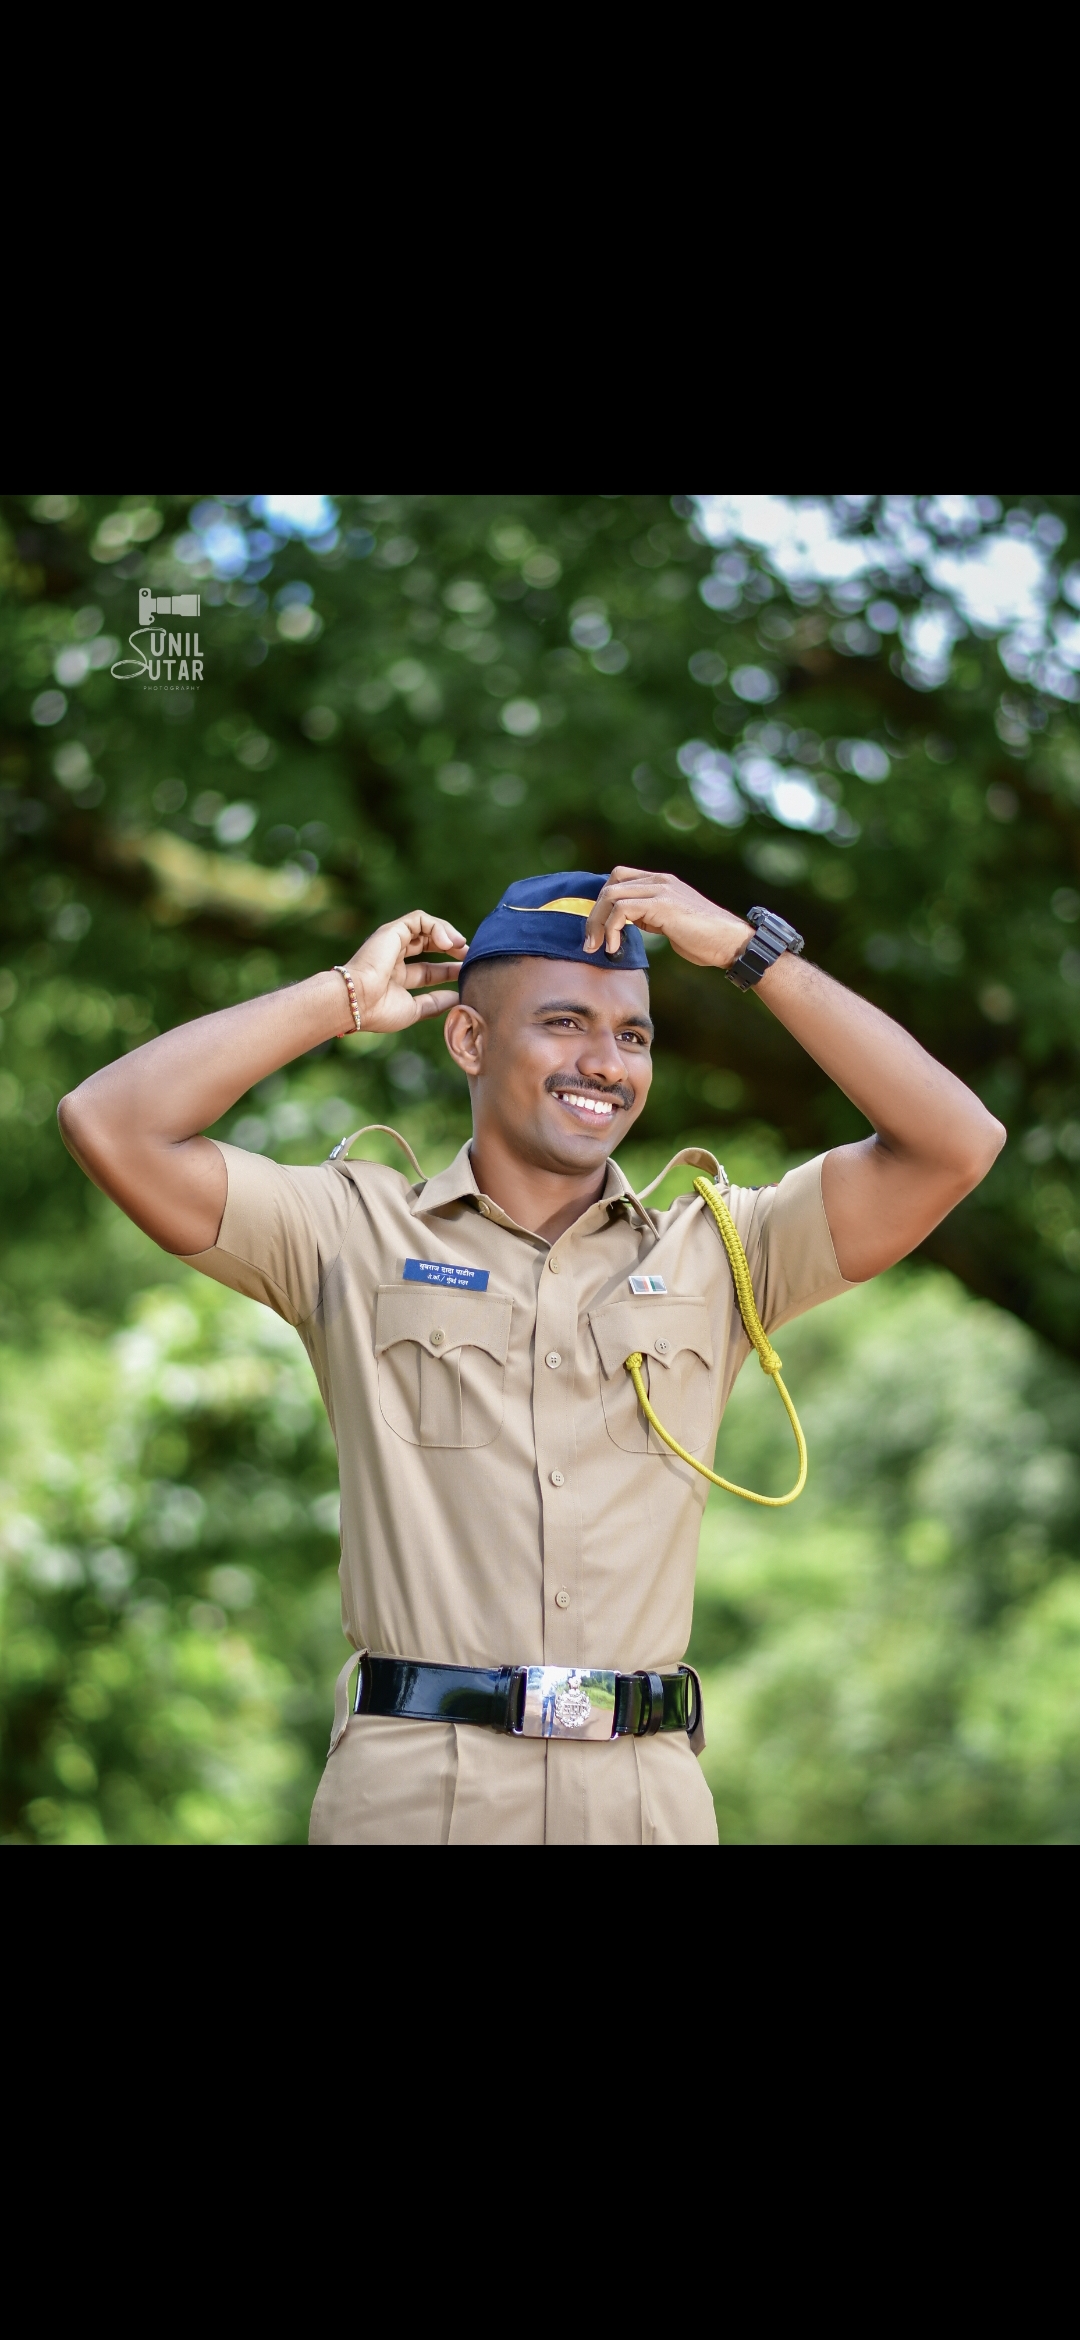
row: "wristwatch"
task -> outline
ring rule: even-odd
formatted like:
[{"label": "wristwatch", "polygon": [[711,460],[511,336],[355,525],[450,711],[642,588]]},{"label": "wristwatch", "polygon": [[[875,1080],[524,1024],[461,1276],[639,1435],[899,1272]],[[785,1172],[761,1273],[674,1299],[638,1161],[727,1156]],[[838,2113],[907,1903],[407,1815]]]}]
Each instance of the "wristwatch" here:
[{"label": "wristwatch", "polygon": [[756,905],[746,913],[746,920],[756,931],[742,954],[725,972],[735,986],[744,991],[756,985],[763,975],[786,950],[798,956],[804,949],[804,937],[779,915]]}]

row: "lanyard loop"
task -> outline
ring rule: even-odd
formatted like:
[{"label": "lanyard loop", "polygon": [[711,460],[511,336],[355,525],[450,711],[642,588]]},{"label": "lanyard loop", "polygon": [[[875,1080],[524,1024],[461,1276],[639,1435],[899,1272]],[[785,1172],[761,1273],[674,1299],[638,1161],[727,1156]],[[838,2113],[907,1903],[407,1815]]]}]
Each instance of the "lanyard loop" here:
[{"label": "lanyard loop", "polygon": [[791,1423],[799,1455],[799,1473],[794,1487],[784,1495],[772,1497],[748,1490],[723,1478],[686,1451],[663,1427],[651,1405],[643,1382],[643,1353],[634,1351],[624,1362],[645,1417],[661,1439],[681,1459],[711,1483],[740,1498],[765,1507],[778,1508],[794,1503],[805,1487],[808,1465],[806,1443],[798,1417],[782,1378],[781,1359],[764,1331],[756,1306],[748,1260],[733,1218],[718,1189],[703,1175],[693,1180],[694,1188],[713,1217],[727,1253],[742,1323],[764,1373],[774,1382]]}]

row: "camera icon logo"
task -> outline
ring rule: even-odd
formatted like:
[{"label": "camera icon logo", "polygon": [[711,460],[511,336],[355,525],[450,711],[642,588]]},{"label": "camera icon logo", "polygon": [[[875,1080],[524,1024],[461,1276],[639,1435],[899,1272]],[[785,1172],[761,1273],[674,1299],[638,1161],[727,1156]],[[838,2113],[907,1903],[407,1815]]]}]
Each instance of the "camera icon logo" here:
[{"label": "camera icon logo", "polygon": [[196,617],[201,616],[201,595],[195,594],[153,597],[148,587],[139,588],[139,627],[148,626],[155,616]]}]

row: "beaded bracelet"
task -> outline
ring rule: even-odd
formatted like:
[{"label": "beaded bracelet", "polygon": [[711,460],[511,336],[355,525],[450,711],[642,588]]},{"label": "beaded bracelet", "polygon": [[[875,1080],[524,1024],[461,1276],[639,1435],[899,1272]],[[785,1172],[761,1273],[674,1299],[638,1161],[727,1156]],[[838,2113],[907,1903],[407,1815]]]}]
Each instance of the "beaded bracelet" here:
[{"label": "beaded bracelet", "polygon": [[[360,1032],[363,1028],[357,997],[353,981],[347,969],[343,966],[335,964],[333,971],[339,973],[343,978],[347,988],[353,1019],[353,1030]],[[338,1036],[343,1037],[349,1036],[347,1031]]]}]

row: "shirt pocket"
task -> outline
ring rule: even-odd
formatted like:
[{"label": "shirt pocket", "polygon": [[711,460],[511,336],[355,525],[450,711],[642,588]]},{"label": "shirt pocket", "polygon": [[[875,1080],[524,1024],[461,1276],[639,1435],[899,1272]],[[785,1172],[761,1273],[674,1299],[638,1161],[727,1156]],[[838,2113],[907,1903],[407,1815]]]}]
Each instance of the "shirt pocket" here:
[{"label": "shirt pocket", "polygon": [[396,1434],[414,1446],[462,1449],[485,1446],[497,1438],[503,1419],[505,1371],[512,1311],[511,1299],[448,1287],[395,1283],[377,1288],[375,1338],[381,1413]]},{"label": "shirt pocket", "polygon": [[654,1297],[612,1302],[590,1312],[590,1325],[599,1355],[603,1405],[608,1435],[624,1451],[662,1455],[670,1451],[644,1418],[624,1362],[636,1350],[643,1357],[643,1376],[650,1401],[664,1426],[683,1447],[696,1454],[708,1449],[714,1433],[713,1349],[710,1320],[705,1300],[695,1297]]}]

